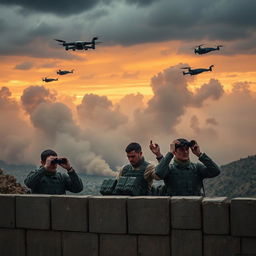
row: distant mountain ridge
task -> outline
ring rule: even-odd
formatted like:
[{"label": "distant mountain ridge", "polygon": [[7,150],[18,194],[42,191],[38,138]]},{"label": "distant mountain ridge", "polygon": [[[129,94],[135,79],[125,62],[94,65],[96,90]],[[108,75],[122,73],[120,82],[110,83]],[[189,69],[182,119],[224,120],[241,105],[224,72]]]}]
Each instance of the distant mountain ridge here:
[{"label": "distant mountain ridge", "polygon": [[27,172],[35,169],[37,167],[34,165],[24,165],[18,164],[20,165],[12,164],[8,164],[4,161],[0,160],[0,168],[6,171],[25,171]]},{"label": "distant mountain ridge", "polygon": [[221,174],[214,178],[210,179],[206,179],[204,182],[206,192],[206,196],[226,196],[230,198],[239,197],[256,197],[256,155],[252,155],[254,156],[249,156],[222,166],[221,167]]},{"label": "distant mountain ridge", "polygon": [[[221,167],[221,174],[214,178],[205,180],[204,183],[206,195],[211,197],[216,196],[223,196],[231,198],[238,197],[256,197],[256,155],[252,155],[254,156],[249,156],[222,166]],[[0,160],[0,168],[4,169],[9,174],[14,175],[21,184],[23,184],[23,182],[28,173],[37,167],[33,165],[17,165],[7,164],[3,161]],[[99,177],[95,177],[96,182],[90,188],[90,193],[95,195],[99,193],[99,188],[102,181]],[[80,174],[81,177],[84,177],[86,183],[88,184],[85,186],[89,188],[89,185],[86,180],[88,176],[85,174]]]}]

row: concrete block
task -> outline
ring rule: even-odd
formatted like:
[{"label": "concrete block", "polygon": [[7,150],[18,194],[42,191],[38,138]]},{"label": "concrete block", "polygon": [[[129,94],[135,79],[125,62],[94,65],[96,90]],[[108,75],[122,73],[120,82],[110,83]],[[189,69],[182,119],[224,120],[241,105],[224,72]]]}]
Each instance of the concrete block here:
[{"label": "concrete block", "polygon": [[63,232],[63,256],[98,256],[98,235],[96,234],[85,233],[77,232]]},{"label": "concrete block", "polygon": [[171,200],[171,225],[172,229],[201,229],[202,225],[201,216],[201,205],[202,197],[172,197]]},{"label": "concrete block", "polygon": [[138,255],[141,256],[169,256],[170,254],[170,237],[168,236],[138,236]]},{"label": "concrete block", "polygon": [[0,255],[3,256],[25,256],[25,232],[24,230],[12,229],[0,229]]},{"label": "concrete block", "polygon": [[127,197],[117,196],[98,196],[94,197],[89,197],[89,232],[100,233],[127,233],[127,222],[126,205]]},{"label": "concrete block", "polygon": [[170,216],[169,209],[170,211],[169,202],[169,197],[131,197],[127,200],[128,214],[128,232],[131,234],[154,234],[165,235],[169,234],[170,230]]},{"label": "concrete block", "polygon": [[1,207],[0,214],[0,227],[3,228],[14,228],[15,226],[15,196],[13,195],[2,195],[1,193],[0,198],[0,203]]},{"label": "concrete block", "polygon": [[229,256],[240,255],[240,239],[236,237],[226,236],[217,236],[205,235],[204,238],[204,256]]},{"label": "concrete block", "polygon": [[247,255],[245,254],[249,255],[252,254],[250,255],[254,255],[256,256],[256,238],[242,238],[241,241],[241,253]]},{"label": "concrete block", "polygon": [[137,238],[136,236],[126,235],[100,235],[100,256],[113,256],[117,255],[128,256],[137,256]]},{"label": "concrete block", "polygon": [[234,236],[246,236],[251,237],[251,236],[255,237],[256,235],[256,198],[236,198],[231,200],[231,234]]},{"label": "concrete block", "polygon": [[172,230],[171,241],[171,251],[172,251],[171,255],[178,256],[202,256],[202,232],[199,230]]},{"label": "concrete block", "polygon": [[54,230],[77,231],[88,232],[88,196],[55,196],[51,198],[51,205],[52,229]]},{"label": "concrete block", "polygon": [[50,196],[44,195],[21,195],[16,197],[16,227],[22,228],[33,229],[50,229]]},{"label": "concrete block", "polygon": [[32,230],[28,230],[27,233],[27,256],[33,256],[37,255],[44,256],[62,256],[61,239],[61,232],[52,231]]},{"label": "concrete block", "polygon": [[225,197],[220,197],[218,198],[204,198],[202,202],[203,214],[203,230],[205,234],[229,234],[230,227],[229,222],[229,207],[230,205],[228,199]]}]

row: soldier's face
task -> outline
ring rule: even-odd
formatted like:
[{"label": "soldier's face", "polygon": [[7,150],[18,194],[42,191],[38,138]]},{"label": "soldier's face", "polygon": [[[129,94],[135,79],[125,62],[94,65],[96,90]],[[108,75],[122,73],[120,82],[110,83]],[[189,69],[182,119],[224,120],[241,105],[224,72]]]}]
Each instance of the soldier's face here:
[{"label": "soldier's face", "polygon": [[181,161],[184,161],[189,160],[189,147],[185,146],[184,147],[180,147],[175,150],[174,154],[177,159]]},{"label": "soldier's face", "polygon": [[127,152],[127,157],[131,165],[135,166],[139,164],[138,163],[141,161],[142,156],[142,152],[137,152],[133,150],[134,151],[132,151],[128,153]]}]

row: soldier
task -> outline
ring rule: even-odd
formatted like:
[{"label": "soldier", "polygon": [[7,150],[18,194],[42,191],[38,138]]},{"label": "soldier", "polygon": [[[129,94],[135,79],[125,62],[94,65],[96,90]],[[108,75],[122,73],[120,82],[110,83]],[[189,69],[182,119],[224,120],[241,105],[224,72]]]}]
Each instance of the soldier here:
[{"label": "soldier", "polygon": [[[57,153],[50,149],[42,152],[41,155],[41,166],[37,170],[30,172],[24,182],[26,186],[32,190],[32,193],[39,194],[66,194],[66,191],[77,193],[83,191],[83,184],[67,158],[58,158]],[[57,172],[57,167],[58,165],[67,170],[67,174],[63,173]]]},{"label": "soldier", "polygon": [[155,166],[145,161],[142,151],[141,146],[137,143],[133,142],[135,143],[130,143],[126,148],[127,157],[130,163],[130,164],[125,165],[120,171],[118,175],[118,179],[123,176],[126,177],[136,177],[137,179],[136,186],[140,187],[139,188],[139,195],[150,195],[154,177],[152,175],[155,171]]},{"label": "soldier", "polygon": [[[185,139],[178,139],[173,141],[170,145],[170,152],[168,152],[164,158],[160,152],[160,147],[156,144],[150,143],[150,148],[152,152],[156,155],[158,159],[162,158],[156,168],[155,172],[151,173],[154,178],[159,180],[160,179],[164,180],[165,188],[163,195],[172,196],[199,196],[204,195],[203,179],[208,178],[212,178],[220,174],[220,169],[217,164],[212,161],[206,154],[201,152],[199,146],[195,140],[190,142]],[[201,163],[194,163],[190,162],[189,157],[189,149],[191,149],[192,153],[196,155]],[[173,164],[170,163],[174,156]]]}]

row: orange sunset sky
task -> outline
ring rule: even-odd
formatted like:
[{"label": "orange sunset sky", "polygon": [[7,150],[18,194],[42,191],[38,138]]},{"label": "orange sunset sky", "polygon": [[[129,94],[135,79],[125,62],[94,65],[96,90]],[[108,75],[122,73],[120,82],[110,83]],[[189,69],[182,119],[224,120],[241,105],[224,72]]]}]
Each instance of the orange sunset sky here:
[{"label": "orange sunset sky", "polygon": [[[148,159],[154,161],[154,157],[147,147],[150,139],[160,143],[163,153],[167,152],[171,140],[177,137],[196,138],[204,150],[223,164],[255,153],[256,70],[256,20],[255,16],[256,2],[252,0],[238,1],[219,0],[215,1],[205,0],[172,0],[109,0],[69,1],[65,0],[60,3],[11,0],[13,1],[0,1],[0,53],[1,57],[0,68],[0,134],[3,139],[0,143],[0,160],[17,164],[37,164],[39,153],[45,148],[53,148],[71,157],[80,171],[91,174],[110,174],[127,160],[122,150],[131,140],[140,142]],[[81,51],[66,51],[54,38],[68,41],[83,40],[90,41],[95,36],[100,38],[95,50]],[[181,67],[207,68],[214,64],[212,72],[207,72],[194,76],[183,76]],[[224,46],[219,50],[202,55],[194,55],[194,48],[201,43],[208,47]],[[74,70],[74,74],[59,76],[55,73],[59,70]],[[45,77],[60,79],[46,84],[41,80]]]},{"label": "orange sunset sky", "polygon": [[[166,41],[168,42],[149,43],[132,46],[110,46],[98,45],[96,50],[84,51],[65,51],[61,46],[55,49],[57,51],[64,51],[65,56],[71,55],[76,56],[80,59],[66,60],[51,58],[36,58],[25,56],[4,56],[1,65],[2,74],[0,81],[2,86],[7,86],[12,92],[14,97],[19,98],[25,88],[31,85],[43,85],[47,88],[58,91],[58,95],[64,95],[75,96],[77,104],[81,102],[81,98],[87,93],[94,93],[100,95],[105,95],[112,100],[116,101],[128,94],[135,93],[140,93],[150,98],[153,94],[150,85],[150,79],[159,72],[171,66],[174,66],[180,63],[185,63],[194,68],[208,68],[211,64],[215,65],[213,72],[202,74],[196,77],[195,81],[190,81],[189,85],[192,90],[212,78],[218,79],[223,84],[226,91],[229,91],[233,83],[246,81],[251,83],[250,87],[254,92],[256,89],[256,60],[255,55],[236,54],[231,56],[221,55],[225,51],[228,44],[223,47],[220,52],[213,52],[206,55],[199,56],[193,54],[193,48],[195,44],[191,43],[191,53],[183,54],[177,53],[183,42],[178,42]],[[59,77],[59,81],[46,84],[40,80],[44,77],[58,78],[56,71],[60,69],[65,70],[74,69],[74,74]],[[24,70],[16,66],[23,65],[31,65],[30,69]]]}]

